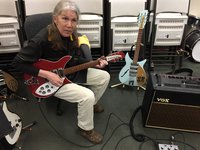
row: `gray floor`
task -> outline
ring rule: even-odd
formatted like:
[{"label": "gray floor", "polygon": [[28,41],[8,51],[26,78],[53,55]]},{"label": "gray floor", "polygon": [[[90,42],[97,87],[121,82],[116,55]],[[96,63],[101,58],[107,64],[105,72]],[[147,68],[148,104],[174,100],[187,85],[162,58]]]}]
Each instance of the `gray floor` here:
[{"label": "gray floor", "polygon": [[[132,138],[128,124],[133,113],[142,103],[144,94],[144,90],[138,90],[134,87],[124,87],[121,86],[113,88],[108,88],[105,93],[100,102],[105,107],[105,112],[99,114],[95,114],[94,118],[95,124],[95,129],[104,135],[104,139],[102,144],[94,145],[89,142],[79,135],[76,126],[77,121],[76,117],[77,115],[76,105],[66,102],[61,103],[64,113],[61,117],[56,115],[56,106],[57,102],[53,99],[49,99],[39,102],[25,89],[21,86],[23,96],[28,97],[29,101],[24,101],[19,99],[9,100],[8,103],[8,107],[14,112],[19,115],[23,122],[24,127],[25,126],[33,121],[37,121],[37,125],[33,126],[31,131],[24,130],[21,134],[16,146],[20,147],[24,150],[85,150],[83,149],[93,150],[156,150],[158,146],[151,141],[139,142]],[[147,128],[143,126],[141,111],[139,111],[136,116],[133,123],[135,133],[140,133],[152,138],[152,139],[158,143],[170,144],[170,139],[173,134],[175,138],[175,140],[180,141],[174,143],[179,146],[179,150],[192,150],[191,146],[192,146],[199,150],[200,148],[200,134],[196,133],[185,132],[168,130],[151,128]],[[183,60],[183,67],[191,67],[194,71],[194,75],[198,76],[200,72],[199,70],[199,63],[193,63],[187,60]],[[110,86],[119,82],[117,73],[111,73],[111,79]],[[169,68],[163,71],[168,71]]]}]

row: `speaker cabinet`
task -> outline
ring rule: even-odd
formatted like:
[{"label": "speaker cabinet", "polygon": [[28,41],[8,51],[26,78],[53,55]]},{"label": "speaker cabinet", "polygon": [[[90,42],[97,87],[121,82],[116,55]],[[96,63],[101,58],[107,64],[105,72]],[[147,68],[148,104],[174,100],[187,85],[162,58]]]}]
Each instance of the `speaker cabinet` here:
[{"label": "speaker cabinet", "polygon": [[142,114],[144,126],[147,127],[174,130],[193,132],[200,132],[200,78],[179,76],[162,74],[155,74],[151,73],[148,81],[147,86],[144,97],[142,107]]}]

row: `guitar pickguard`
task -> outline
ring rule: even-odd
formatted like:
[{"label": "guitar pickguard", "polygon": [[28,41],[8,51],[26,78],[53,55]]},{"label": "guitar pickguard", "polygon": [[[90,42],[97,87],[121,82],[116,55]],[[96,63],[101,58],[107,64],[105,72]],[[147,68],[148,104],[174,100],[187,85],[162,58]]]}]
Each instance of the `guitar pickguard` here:
[{"label": "guitar pickguard", "polygon": [[3,102],[3,110],[7,118],[11,124],[12,128],[13,128],[13,132],[5,136],[6,139],[8,143],[12,145],[16,143],[19,138],[21,132],[22,126],[22,122],[20,118],[17,114],[10,112],[7,107],[6,102]]},{"label": "guitar pickguard", "polygon": [[130,57],[128,53],[127,53],[125,57],[126,64],[125,65],[121,70],[119,74],[119,78],[120,82],[126,85],[133,86],[141,86],[145,84],[146,82],[146,74],[143,68],[144,65],[146,61],[146,59],[142,61],[138,62],[138,67],[136,68],[131,68],[132,59]]},{"label": "guitar pickguard", "polygon": [[40,96],[46,96],[51,95],[56,92],[59,88],[59,87],[54,85],[49,82],[45,82],[47,83],[44,83],[37,88],[35,92],[35,94],[39,95]]}]

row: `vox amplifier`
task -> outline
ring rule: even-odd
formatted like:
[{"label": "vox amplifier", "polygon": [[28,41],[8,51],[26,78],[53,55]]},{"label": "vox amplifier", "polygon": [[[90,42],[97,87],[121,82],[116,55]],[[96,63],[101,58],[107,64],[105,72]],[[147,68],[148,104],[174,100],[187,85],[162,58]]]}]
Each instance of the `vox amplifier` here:
[{"label": "vox amplifier", "polygon": [[188,76],[181,76],[175,75],[159,74],[151,73],[148,80],[142,106],[142,112],[143,122],[145,127],[159,128],[163,129],[176,130],[192,132],[200,132],[200,78],[196,77]]}]

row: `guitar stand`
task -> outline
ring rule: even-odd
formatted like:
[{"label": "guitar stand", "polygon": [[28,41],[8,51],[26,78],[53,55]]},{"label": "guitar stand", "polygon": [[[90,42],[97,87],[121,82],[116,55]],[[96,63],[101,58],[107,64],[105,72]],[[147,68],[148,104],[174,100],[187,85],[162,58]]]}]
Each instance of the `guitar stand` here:
[{"label": "guitar stand", "polygon": [[[36,120],[35,122],[34,120],[33,122],[27,125],[22,128],[22,131],[31,131],[33,129],[31,127],[37,124]],[[20,146],[16,146],[16,142],[15,145],[13,149],[17,149],[21,150],[23,148]]]},{"label": "guitar stand", "polygon": [[112,85],[111,84],[110,88],[115,88],[113,87],[121,86],[121,84],[124,89],[125,85],[126,84],[120,83]]},{"label": "guitar stand", "polygon": [[138,86],[137,89],[138,91],[140,88],[143,89],[145,92],[146,90],[147,89],[143,86]]},{"label": "guitar stand", "polygon": [[[126,85],[122,83],[118,83],[118,84],[111,85],[110,88],[112,88],[117,87],[122,85],[123,89]],[[142,89],[145,91],[147,89],[143,86],[139,86],[138,85],[137,90]]]},{"label": "guitar stand", "polygon": [[38,122],[34,121],[29,124],[23,127],[22,130],[27,131],[31,131],[32,130],[32,126],[36,125],[37,123]]},{"label": "guitar stand", "polygon": [[[37,121],[34,121],[24,126],[22,126],[21,132],[26,131],[32,131],[32,127],[37,124]],[[12,98],[16,99],[17,98],[24,101],[28,101],[30,100],[24,97],[22,97],[18,95],[15,93],[11,93],[10,96],[10,98]],[[23,148],[20,146],[16,146],[16,143],[13,149],[17,149],[21,150]]]},{"label": "guitar stand", "polygon": [[[22,126],[22,131],[31,131],[32,130],[32,126],[36,125],[37,123],[38,122],[34,121],[29,124],[23,127]],[[20,146],[16,146],[16,143],[13,149],[17,149],[21,150],[23,148]]]},{"label": "guitar stand", "polygon": [[23,97],[20,96],[15,93],[11,93],[10,96],[10,98],[19,99],[25,101],[29,101],[27,98]]}]

